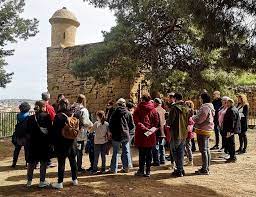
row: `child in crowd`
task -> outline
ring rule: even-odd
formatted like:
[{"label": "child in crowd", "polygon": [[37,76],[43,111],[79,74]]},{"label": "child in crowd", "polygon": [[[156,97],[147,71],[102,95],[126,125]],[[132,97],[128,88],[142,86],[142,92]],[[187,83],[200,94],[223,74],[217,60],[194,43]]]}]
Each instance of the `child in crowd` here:
[{"label": "child in crowd", "polygon": [[108,122],[106,122],[105,114],[104,111],[98,111],[96,115],[97,116],[97,120],[94,124],[92,130],[93,131],[95,131],[94,144],[94,158],[93,169],[91,172],[92,174],[96,174],[98,170],[98,163],[99,155],[101,155],[102,165],[101,169],[101,173],[104,173],[106,169],[106,151],[108,139],[109,126]]},{"label": "child in crowd", "polygon": [[[192,117],[190,117],[188,124],[188,135],[186,140],[185,151],[189,161],[188,161],[186,165],[189,166],[193,166],[193,162],[192,145],[192,139],[194,139],[193,126],[194,128],[194,120],[193,122]],[[191,112],[191,114],[193,114],[194,108],[194,104],[193,102],[189,100],[190,101],[186,101],[185,103],[188,107]]]}]

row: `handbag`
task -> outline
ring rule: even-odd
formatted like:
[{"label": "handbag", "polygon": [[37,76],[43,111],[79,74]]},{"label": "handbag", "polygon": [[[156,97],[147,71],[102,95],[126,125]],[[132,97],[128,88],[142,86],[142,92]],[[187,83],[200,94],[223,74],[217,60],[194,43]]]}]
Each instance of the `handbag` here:
[{"label": "handbag", "polygon": [[42,133],[45,135],[49,134],[48,133],[48,129],[44,127],[41,127],[38,122],[35,114],[34,118],[35,116],[35,120],[37,124],[37,125]]}]

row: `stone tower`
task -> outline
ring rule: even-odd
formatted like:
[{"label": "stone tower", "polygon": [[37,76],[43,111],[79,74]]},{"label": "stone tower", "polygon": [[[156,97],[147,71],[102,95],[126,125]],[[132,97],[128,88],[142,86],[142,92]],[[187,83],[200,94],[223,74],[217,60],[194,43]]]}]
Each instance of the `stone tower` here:
[{"label": "stone tower", "polygon": [[64,48],[72,46],[75,46],[76,32],[76,31],[80,24],[74,14],[68,10],[67,10],[66,6],[61,9],[56,11],[53,15],[49,20],[52,26],[51,37],[51,47],[55,48],[59,48],[60,47]]},{"label": "stone tower", "polygon": [[95,83],[95,80],[91,77],[83,78],[79,78],[73,75],[69,67],[70,64],[77,59],[86,56],[89,50],[96,47],[102,43],[85,44],[81,45],[75,45],[75,41],[76,31],[79,24],[76,17],[69,11],[65,7],[55,12],[50,20],[49,20],[52,26],[52,46],[47,48],[47,76],[48,90],[51,95],[51,102],[55,102],[59,93],[64,93],[66,98],[68,98],[71,103],[76,101],[78,94],[85,94],[87,101],[87,107],[90,112],[95,112],[98,110],[104,110],[108,101],[111,100],[115,100],[121,97],[127,99],[138,100],[141,84],[143,77],[139,72],[134,79],[118,78],[112,80],[107,84],[101,84]]}]

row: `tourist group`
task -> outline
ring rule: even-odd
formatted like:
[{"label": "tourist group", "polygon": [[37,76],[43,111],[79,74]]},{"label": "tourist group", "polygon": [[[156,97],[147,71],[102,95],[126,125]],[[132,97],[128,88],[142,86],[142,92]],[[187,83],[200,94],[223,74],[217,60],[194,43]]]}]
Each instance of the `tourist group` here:
[{"label": "tourist group", "polygon": [[[86,106],[86,97],[80,93],[77,98],[77,102],[71,105],[64,94],[59,94],[56,103],[50,105],[50,93],[42,93],[42,100],[36,102],[33,113],[31,113],[31,106],[25,102],[19,106],[20,112],[17,116],[17,122],[12,140],[15,147],[13,157],[12,167],[15,168],[20,150],[24,146],[27,171],[27,187],[32,186],[33,170],[40,167],[40,188],[51,186],[57,189],[62,189],[65,169],[65,162],[68,157],[70,165],[73,185],[78,185],[77,175],[87,171],[90,175],[105,174],[128,173],[133,167],[133,161],[131,151],[131,146],[136,146],[139,156],[139,167],[134,176],[150,177],[151,166],[165,165],[168,160],[172,165],[173,171],[169,176],[180,177],[185,176],[184,166],[193,166],[193,153],[196,148],[195,142],[197,142],[202,159],[202,167],[195,172],[196,175],[210,175],[211,150],[222,152],[227,163],[236,162],[238,154],[246,153],[247,147],[247,128],[249,106],[246,96],[242,94],[237,95],[237,105],[231,97],[221,96],[220,91],[214,91],[213,98],[205,91],[199,95],[201,105],[197,111],[192,101],[183,99],[182,93],[170,93],[167,98],[153,98],[147,93],[143,94],[138,104],[120,98],[115,101],[108,101],[105,111],[98,111],[94,114],[90,114]],[[57,157],[57,182],[51,184],[46,181],[46,174],[47,168],[56,166],[50,160]],[[87,170],[84,168],[83,153],[88,153],[90,164]],[[215,132],[215,144],[211,149],[209,145],[209,138]],[[106,155],[110,154],[111,149],[112,157],[109,170],[106,164]],[[235,145],[235,133],[239,136],[240,147],[236,152]],[[121,153],[122,170],[118,171],[118,161]],[[101,157],[102,165],[98,167],[99,156]],[[168,147],[169,153],[164,152]]]}]

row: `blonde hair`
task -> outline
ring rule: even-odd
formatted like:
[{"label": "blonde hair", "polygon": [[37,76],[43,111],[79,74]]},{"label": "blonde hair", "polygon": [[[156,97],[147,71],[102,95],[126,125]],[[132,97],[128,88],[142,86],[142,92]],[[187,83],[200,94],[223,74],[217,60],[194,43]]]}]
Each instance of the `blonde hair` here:
[{"label": "blonde hair", "polygon": [[81,94],[80,93],[77,99],[77,103],[82,104],[85,108],[86,106],[86,99],[85,95]]},{"label": "blonde hair", "polygon": [[242,103],[239,103],[243,106],[248,105],[249,107],[249,103],[246,95],[244,94],[239,94],[238,96],[242,101]]},{"label": "blonde hair", "polygon": [[184,102],[186,103],[185,104],[190,108],[191,108],[193,111],[195,106],[193,102],[194,101],[189,100]]}]

